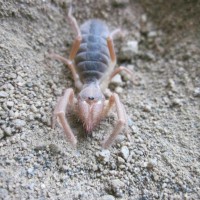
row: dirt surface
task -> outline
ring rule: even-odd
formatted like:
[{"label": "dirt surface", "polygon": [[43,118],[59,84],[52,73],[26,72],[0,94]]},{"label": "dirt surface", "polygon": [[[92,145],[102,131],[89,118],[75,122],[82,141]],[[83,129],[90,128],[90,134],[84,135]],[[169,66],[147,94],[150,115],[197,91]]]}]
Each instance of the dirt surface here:
[{"label": "dirt surface", "polygon": [[[72,121],[71,126],[78,139],[77,148],[73,148],[65,139],[62,128],[58,126],[53,131],[50,126],[52,111],[58,98],[65,88],[74,87],[70,72],[65,65],[59,62],[45,58],[49,51],[68,57],[74,35],[69,24],[66,20],[67,11],[69,7],[69,1],[59,0],[20,0],[6,1],[0,0],[0,129],[0,199],[70,199],[100,199],[105,200],[122,199],[126,200],[169,199],[200,199],[200,162],[199,158],[200,137],[200,55],[199,30],[197,26],[199,18],[199,1],[181,1],[173,7],[173,3],[167,6],[163,1],[155,1],[151,3],[127,0],[97,1],[92,0],[82,1],[74,1],[74,14],[80,24],[88,18],[99,18],[104,19],[112,30],[120,26],[127,34],[122,40],[116,40],[116,50],[118,57],[118,64],[134,69],[135,73],[140,79],[139,85],[133,85],[124,74],[109,88],[118,93],[127,111],[130,137],[130,141],[122,133],[112,147],[107,150],[102,149],[101,144],[104,138],[111,133],[116,120],[115,112],[111,113],[93,132],[91,136],[86,137],[82,125],[75,116],[71,115]],[[182,14],[181,9],[188,12]]]}]

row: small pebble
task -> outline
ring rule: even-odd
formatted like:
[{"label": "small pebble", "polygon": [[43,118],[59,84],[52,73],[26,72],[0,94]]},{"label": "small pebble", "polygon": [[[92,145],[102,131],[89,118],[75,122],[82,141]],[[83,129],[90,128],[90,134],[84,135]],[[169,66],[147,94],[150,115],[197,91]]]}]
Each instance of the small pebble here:
[{"label": "small pebble", "polygon": [[31,105],[31,108],[30,108],[33,113],[37,113],[38,111],[38,109],[33,105]]},{"label": "small pebble", "polygon": [[162,186],[163,189],[167,187],[167,184],[165,183],[163,183]]},{"label": "small pebble", "polygon": [[147,21],[147,15],[145,14],[144,13],[141,17],[141,21],[142,23],[146,23]]},{"label": "small pebble", "polygon": [[3,199],[1,200],[5,199],[9,199],[9,193],[7,189],[1,188],[0,189],[0,199]]},{"label": "small pebble", "polygon": [[128,117],[128,125],[129,127],[133,126],[134,123],[132,119]]},{"label": "small pebble", "polygon": [[102,150],[101,152],[97,153],[98,158],[103,161],[105,162],[109,162],[110,158],[110,151],[108,150],[104,150],[106,149]]},{"label": "small pebble", "polygon": [[10,101],[7,101],[7,106],[9,107],[13,107],[14,106],[14,102]]},{"label": "small pebble", "polygon": [[94,170],[92,171],[97,171],[98,169],[98,167],[95,163],[92,168]]},{"label": "small pebble", "polygon": [[65,165],[62,165],[60,168],[60,172],[61,170],[64,174],[65,173],[69,171],[69,167]]},{"label": "small pebble", "polygon": [[7,93],[4,91],[0,91],[0,98],[4,98],[8,97],[8,93]]},{"label": "small pebble", "polygon": [[171,105],[172,106],[176,106],[181,107],[182,105],[182,101],[180,99],[176,98],[177,99],[173,99]]},{"label": "small pebble", "polygon": [[110,182],[111,189],[115,196],[118,197],[123,197],[123,191],[121,190],[123,190],[125,185],[124,184],[121,180],[117,179],[115,179]]},{"label": "small pebble", "polygon": [[26,124],[26,121],[19,119],[15,119],[17,120],[14,120],[15,127],[18,129],[22,129]]},{"label": "small pebble", "polygon": [[10,136],[12,135],[12,132],[10,127],[5,127],[4,130],[5,135]]},{"label": "small pebble", "polygon": [[151,31],[148,33],[148,37],[152,38],[157,36],[157,32],[155,31]]},{"label": "small pebble", "polygon": [[125,160],[123,158],[119,157],[117,158],[118,160],[119,165],[120,164],[125,163]]},{"label": "small pebble", "polygon": [[31,175],[34,175],[34,168],[28,168],[27,173]]},{"label": "small pebble", "polygon": [[194,97],[200,97],[200,88],[195,88],[193,94]]},{"label": "small pebble", "polygon": [[118,6],[122,7],[128,4],[129,2],[129,0],[113,0],[111,1],[113,6],[117,6],[118,8]]},{"label": "small pebble", "polygon": [[140,56],[145,60],[151,61],[155,61],[156,59],[156,58],[153,53],[149,52],[144,52],[146,53],[140,52]]},{"label": "small pebble", "polygon": [[147,113],[151,112],[151,106],[149,105],[144,105],[143,107],[143,111],[145,112],[149,112]]},{"label": "small pebble", "polygon": [[127,69],[131,70],[133,72],[135,68],[135,66],[131,64],[129,64],[125,67],[127,67]]},{"label": "small pebble", "polygon": [[122,157],[126,160],[128,159],[129,155],[129,150],[127,146],[124,146],[122,147],[120,152]]},{"label": "small pebble", "polygon": [[49,147],[50,152],[54,155],[56,155],[60,153],[60,150],[56,144],[50,144]]},{"label": "small pebble", "polygon": [[118,86],[118,87],[115,88],[115,92],[119,94],[121,94],[123,92],[123,88]]},{"label": "small pebble", "polygon": [[123,82],[122,81],[121,75],[119,74],[116,75],[112,78],[111,83],[118,86],[121,85],[122,85]]},{"label": "small pebble", "polygon": [[115,197],[111,195],[105,195],[101,197],[100,200],[115,200]]},{"label": "small pebble", "polygon": [[173,79],[169,79],[168,82],[168,86],[172,91],[176,91],[176,87],[175,83]]},{"label": "small pebble", "polygon": [[21,143],[23,149],[27,149],[27,143],[23,142],[22,141],[22,145]]},{"label": "small pebble", "polygon": [[0,129],[0,138],[1,140],[4,136],[3,130]]},{"label": "small pebble", "polygon": [[139,131],[138,127],[134,125],[132,126],[131,127],[131,128],[134,134],[137,134]]},{"label": "small pebble", "polygon": [[145,167],[149,170],[153,170],[157,165],[157,159],[150,159],[149,161],[144,164],[144,168]]},{"label": "small pebble", "polygon": [[45,184],[41,184],[41,189],[45,189],[46,187],[46,185]]},{"label": "small pebble", "polygon": [[143,152],[139,150],[135,150],[135,153],[138,155],[142,156],[143,154]]},{"label": "small pebble", "polygon": [[116,142],[121,143],[127,138],[123,135],[121,134],[117,136],[116,141]]},{"label": "small pebble", "polygon": [[136,41],[128,41],[125,46],[123,46],[121,50],[121,54],[119,55],[120,59],[124,60],[126,59],[130,60],[132,59],[134,55],[138,53],[138,42]]},{"label": "small pebble", "polygon": [[125,169],[126,167],[126,166],[122,164],[118,167],[121,169]]}]

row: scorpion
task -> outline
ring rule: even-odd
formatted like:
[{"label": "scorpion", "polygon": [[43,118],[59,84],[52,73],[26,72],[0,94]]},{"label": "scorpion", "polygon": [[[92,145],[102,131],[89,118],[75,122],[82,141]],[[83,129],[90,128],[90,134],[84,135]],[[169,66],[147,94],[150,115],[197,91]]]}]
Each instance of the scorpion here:
[{"label": "scorpion", "polygon": [[87,133],[91,132],[109,112],[115,104],[118,120],[111,134],[103,143],[103,149],[109,148],[119,134],[127,124],[127,117],[124,106],[121,102],[117,93],[111,93],[108,100],[105,99],[104,93],[111,80],[114,76],[122,71],[124,71],[132,75],[132,71],[122,66],[115,69],[114,68],[116,64],[116,57],[114,48],[113,39],[122,32],[120,28],[113,30],[115,31],[110,32],[105,22],[99,19],[92,19],[88,20],[79,27],[75,17],[72,14],[72,9],[70,6],[68,13],[68,18],[76,34],[76,37],[73,43],[71,51],[68,59],[54,53],[49,54],[49,57],[62,62],[68,66],[71,71],[75,86],[80,91],[76,99],[73,88],[66,89],[63,96],[59,98],[53,113],[52,126],[54,129],[57,119],[64,130],[68,141],[75,147],[77,143],[77,140],[72,130],[66,117],[66,113],[68,106],[72,106],[74,112],[77,113]]}]

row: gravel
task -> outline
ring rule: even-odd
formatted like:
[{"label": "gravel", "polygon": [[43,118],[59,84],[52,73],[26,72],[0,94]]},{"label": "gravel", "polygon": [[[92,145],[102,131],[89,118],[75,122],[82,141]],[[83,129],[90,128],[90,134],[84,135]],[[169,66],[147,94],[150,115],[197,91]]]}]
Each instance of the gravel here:
[{"label": "gravel", "polygon": [[200,97],[200,88],[195,88],[194,91],[193,95],[195,96],[193,97]]},{"label": "gravel", "polygon": [[110,183],[110,189],[113,193],[115,197],[119,197],[122,198],[123,196],[123,191],[125,186],[123,182],[122,181],[118,179],[113,179],[115,180],[111,180]]},{"label": "gravel", "polygon": [[[199,194],[199,126],[200,122],[199,97],[200,82],[198,73],[200,58],[199,40],[195,31],[198,20],[191,12],[199,13],[198,7],[192,2],[185,4],[173,2],[173,6],[168,2],[155,2],[139,1],[135,4],[128,1],[73,1],[74,8],[73,12],[79,24],[90,18],[104,18],[111,31],[120,26],[125,34],[124,38],[115,38],[114,42],[117,59],[117,66],[124,66],[133,71],[140,80],[140,84],[133,84],[127,74],[123,72],[117,75],[107,89],[106,100],[113,91],[118,93],[127,113],[128,123],[127,130],[122,130],[113,144],[108,150],[103,150],[101,144],[111,133],[116,124],[117,114],[115,105],[106,119],[102,119],[100,123],[91,134],[85,133],[79,117],[67,110],[66,115],[73,132],[78,141],[77,147],[72,147],[68,142],[58,122],[55,129],[51,129],[50,124],[53,111],[58,98],[66,88],[73,88],[77,96],[70,70],[62,63],[46,57],[49,52],[54,52],[67,58],[69,54],[75,35],[66,18],[69,5],[67,1],[21,1],[17,0],[12,2],[0,0],[0,15],[2,19],[0,29],[1,41],[0,56],[0,184],[0,199],[92,199],[121,199],[125,200],[138,199],[200,199]],[[171,16],[168,20],[159,16]],[[184,20],[186,12],[188,20]]]},{"label": "gravel", "polygon": [[5,91],[0,91],[0,98],[5,98],[9,96],[8,93],[4,92]]},{"label": "gravel", "polygon": [[127,146],[123,146],[121,149],[120,154],[121,152],[122,157],[126,160],[128,159],[129,155],[129,150]]},{"label": "gravel", "polygon": [[16,119],[14,122],[16,129],[21,129],[26,125],[26,121],[20,119]]},{"label": "gravel", "polygon": [[103,163],[109,162],[110,158],[110,151],[108,150],[101,150],[103,151],[99,152],[96,153],[99,160],[105,162]]},{"label": "gravel", "polygon": [[111,195],[105,195],[101,197],[100,200],[115,200],[115,197]]},{"label": "gravel", "polygon": [[119,54],[119,59],[124,60],[130,60],[132,59],[134,55],[138,54],[138,41],[134,40],[132,41],[127,41],[127,42],[123,47],[122,45],[120,56]]},{"label": "gravel", "polygon": [[111,83],[117,86],[119,86],[123,84],[123,82],[120,74],[117,74],[112,78]]}]

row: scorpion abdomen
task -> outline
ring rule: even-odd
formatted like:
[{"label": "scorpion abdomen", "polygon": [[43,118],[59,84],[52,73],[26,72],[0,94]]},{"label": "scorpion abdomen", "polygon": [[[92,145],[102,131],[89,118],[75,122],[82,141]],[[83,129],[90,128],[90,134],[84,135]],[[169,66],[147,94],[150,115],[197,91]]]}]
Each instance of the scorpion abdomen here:
[{"label": "scorpion abdomen", "polygon": [[101,79],[101,78],[105,73],[105,72],[109,66],[110,60],[110,56],[109,51],[107,45],[107,37],[109,36],[109,32],[108,28],[104,22],[100,20],[96,19],[91,20],[87,21],[80,27],[82,39],[79,49],[75,58],[75,60],[76,68],[80,76],[81,82],[85,83]]}]

